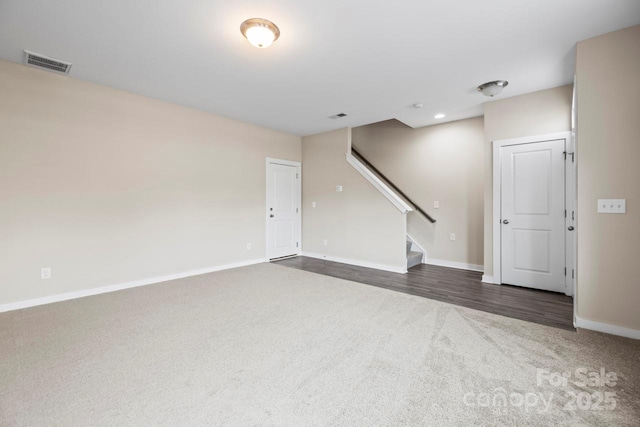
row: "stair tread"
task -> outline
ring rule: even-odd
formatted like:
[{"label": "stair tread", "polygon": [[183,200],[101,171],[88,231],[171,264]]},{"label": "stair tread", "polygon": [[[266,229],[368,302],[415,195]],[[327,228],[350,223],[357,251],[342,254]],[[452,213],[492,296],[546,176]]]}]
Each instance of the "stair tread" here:
[{"label": "stair tread", "polygon": [[413,267],[422,263],[423,258],[423,254],[421,252],[409,251],[407,255],[407,267],[408,269]]},{"label": "stair tread", "polygon": [[413,242],[407,238],[406,243],[407,265],[408,269],[413,267],[422,263],[423,257],[423,253],[418,251],[412,251]]}]

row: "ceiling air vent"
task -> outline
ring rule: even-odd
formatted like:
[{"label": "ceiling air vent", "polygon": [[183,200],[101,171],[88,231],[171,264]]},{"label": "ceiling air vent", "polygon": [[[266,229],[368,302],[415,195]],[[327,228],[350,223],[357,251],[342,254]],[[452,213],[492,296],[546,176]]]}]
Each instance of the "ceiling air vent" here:
[{"label": "ceiling air vent", "polygon": [[328,118],[333,119],[335,119],[342,118],[347,116],[347,114],[343,113],[338,113],[340,114],[333,115]]},{"label": "ceiling air vent", "polygon": [[64,74],[68,74],[72,64],[68,62],[63,61],[43,55],[26,50],[25,51],[25,63],[32,66],[45,69],[56,72]]}]

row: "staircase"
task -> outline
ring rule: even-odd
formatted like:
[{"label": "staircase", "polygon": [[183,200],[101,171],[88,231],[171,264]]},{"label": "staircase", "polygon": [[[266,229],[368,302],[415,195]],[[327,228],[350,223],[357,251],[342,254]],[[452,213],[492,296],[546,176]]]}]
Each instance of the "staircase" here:
[{"label": "staircase", "polygon": [[407,269],[411,268],[422,263],[424,253],[418,251],[412,250],[413,243],[409,240],[406,241],[407,264]]},{"label": "staircase", "polygon": [[[356,170],[405,215],[410,212],[416,211],[433,224],[437,221],[421,208],[394,184],[381,172],[357,151],[354,147],[349,144],[349,152],[346,153],[347,162],[353,166]],[[407,270],[417,265],[422,264],[426,256],[423,250],[407,235],[406,238],[406,248]],[[406,225],[406,216],[405,218],[405,227]]]},{"label": "staircase", "polygon": [[[387,186],[391,188],[395,195],[401,198],[427,219],[431,224],[436,223],[436,220],[419,206],[412,200],[394,184],[372,164],[365,158],[352,146],[351,149],[351,155],[371,173],[384,182]],[[347,154],[347,159],[349,162],[349,157]]]}]

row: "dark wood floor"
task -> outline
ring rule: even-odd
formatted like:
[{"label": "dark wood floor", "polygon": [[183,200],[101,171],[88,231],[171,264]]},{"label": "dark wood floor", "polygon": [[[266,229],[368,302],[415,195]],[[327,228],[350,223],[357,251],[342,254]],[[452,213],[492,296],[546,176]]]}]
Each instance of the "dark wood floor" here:
[{"label": "dark wood floor", "polygon": [[406,275],[299,256],[278,261],[277,264],[410,294],[457,305],[573,331],[573,301],[571,297],[556,293],[506,285],[494,285],[481,282],[482,273],[476,272],[421,264],[410,269]]}]

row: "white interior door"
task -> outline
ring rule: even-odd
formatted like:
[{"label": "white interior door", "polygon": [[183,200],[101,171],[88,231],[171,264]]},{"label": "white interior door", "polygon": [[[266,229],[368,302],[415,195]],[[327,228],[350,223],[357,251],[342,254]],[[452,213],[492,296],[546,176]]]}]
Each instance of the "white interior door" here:
[{"label": "white interior door", "polygon": [[501,273],[502,283],[560,292],[565,292],[565,139],[501,147]]},{"label": "white interior door", "polygon": [[270,259],[299,254],[301,229],[300,212],[301,189],[300,182],[300,164],[292,162],[269,159],[267,163],[267,257]]}]

